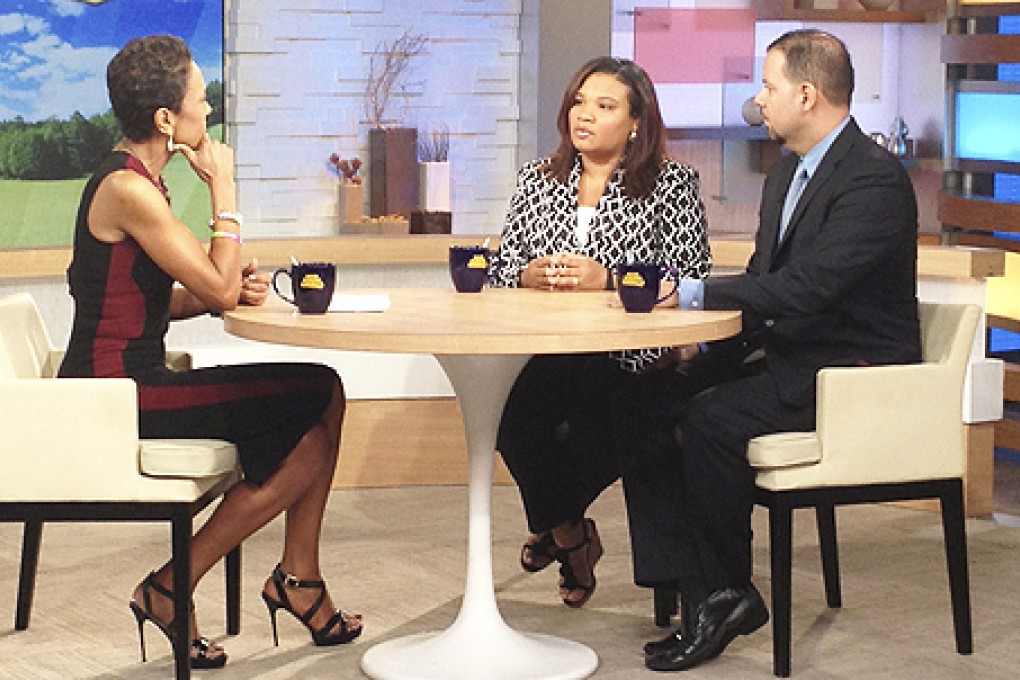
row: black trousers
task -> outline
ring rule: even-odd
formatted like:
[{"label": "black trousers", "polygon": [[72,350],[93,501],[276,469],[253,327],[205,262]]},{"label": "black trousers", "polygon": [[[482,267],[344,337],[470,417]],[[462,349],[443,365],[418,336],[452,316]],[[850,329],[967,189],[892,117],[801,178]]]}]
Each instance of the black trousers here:
[{"label": "black trousers", "polygon": [[635,582],[647,586],[675,582],[692,603],[720,588],[751,582],[751,520],[755,474],[746,459],[746,443],[755,436],[780,431],[807,431],[815,428],[815,400],[802,404],[783,404],[764,360],[747,363],[723,353],[712,356],[712,350],[666,375],[645,374],[617,396],[616,417],[630,424],[630,438],[626,437],[621,423],[617,441],[630,525]]},{"label": "black trousers", "polygon": [[605,354],[537,355],[527,363],[515,382],[503,411],[496,445],[519,488],[530,532],[542,533],[564,522],[578,520],[599,494],[620,476],[614,445],[612,405],[617,390],[634,379],[634,375],[622,369],[616,360]]}]

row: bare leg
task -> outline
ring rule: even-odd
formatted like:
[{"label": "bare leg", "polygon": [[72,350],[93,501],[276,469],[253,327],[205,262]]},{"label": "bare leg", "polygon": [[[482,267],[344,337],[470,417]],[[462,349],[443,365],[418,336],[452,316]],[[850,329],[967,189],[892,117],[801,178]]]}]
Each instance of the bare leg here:
[{"label": "bare leg", "polygon": [[[304,580],[321,580],[319,548],[322,522],[325,506],[328,499],[339,452],[340,434],[344,411],[344,396],[339,386],[323,421],[325,438],[322,467],[313,482],[297,500],[287,508],[284,549],[281,565],[282,570]],[[311,607],[318,595],[316,590],[288,589],[287,596],[299,615]],[[313,628],[318,629],[325,625],[335,609],[327,591],[322,605],[310,622]],[[360,627],[360,615],[345,615],[349,631]],[[278,597],[274,586],[268,579],[263,589],[274,598]]]},{"label": "bare leg", "polygon": [[570,606],[582,606],[590,596],[595,584],[594,566],[603,553],[601,543],[593,525],[586,527],[591,520],[583,520],[579,523],[566,522],[553,528],[552,535],[557,546],[570,568],[573,572],[581,588],[570,589],[565,587],[565,580],[561,577],[559,594],[564,603]]},{"label": "bare leg", "polygon": [[[308,579],[320,577],[318,562],[318,543],[323,513],[338,455],[340,427],[345,404],[342,389],[338,383],[323,420],[307,432],[274,475],[259,488],[241,482],[228,491],[207,522],[192,538],[191,590],[206,572],[228,552],[283,511],[287,509],[287,518],[284,557],[285,570],[291,570],[299,577]],[[172,605],[167,598],[153,598],[153,614],[162,621],[169,621],[172,616]],[[157,572],[156,581],[167,588],[171,588],[171,564],[167,563]],[[333,612],[332,604],[327,599],[313,623],[322,626]],[[140,602],[141,592],[139,587],[134,596]],[[198,636],[193,620],[192,638]],[[303,603],[299,598],[294,598],[296,607]]]}]

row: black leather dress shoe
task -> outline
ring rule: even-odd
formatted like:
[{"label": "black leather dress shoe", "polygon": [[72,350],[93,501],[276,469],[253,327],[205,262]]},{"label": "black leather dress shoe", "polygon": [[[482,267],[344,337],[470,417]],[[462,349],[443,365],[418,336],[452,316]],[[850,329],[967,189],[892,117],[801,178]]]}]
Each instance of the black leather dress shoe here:
[{"label": "black leather dress shoe", "polygon": [[684,644],[683,639],[683,634],[681,629],[677,629],[676,631],[661,639],[645,643],[643,649],[646,657],[654,656],[678,649]]},{"label": "black leather dress shoe", "polygon": [[768,621],[769,615],[763,600],[752,584],[736,588],[727,588],[714,592],[698,606],[693,633],[688,637],[670,636],[678,641],[674,644],[663,644],[663,651],[646,657],[646,665],[650,670],[665,671],[674,671],[690,669],[719,655],[735,637],[752,633]]},{"label": "black leather dress shoe", "polygon": [[691,638],[692,634],[694,615],[686,606],[682,606],[681,618],[679,627],[672,633],[661,639],[645,643],[643,649],[646,656],[653,656],[677,649],[679,645],[683,644],[683,640]]}]

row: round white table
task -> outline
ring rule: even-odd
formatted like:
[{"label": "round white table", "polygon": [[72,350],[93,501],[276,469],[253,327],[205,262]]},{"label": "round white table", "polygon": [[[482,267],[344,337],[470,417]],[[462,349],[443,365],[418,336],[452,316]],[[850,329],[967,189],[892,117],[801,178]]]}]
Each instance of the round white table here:
[{"label": "round white table", "polygon": [[496,605],[491,562],[491,487],[493,452],[504,401],[520,369],[533,354],[590,352],[689,344],[732,336],[741,330],[740,312],[691,311],[659,308],[648,314],[632,314],[609,304],[611,292],[551,292],[529,289],[487,289],[477,294],[459,294],[450,289],[391,289],[354,292],[388,293],[392,305],[384,312],[301,315],[275,298],[262,307],[242,307],[224,315],[226,331],[242,337],[273,343],[343,350],[433,354],[446,372],[458,400],[465,429],[469,459],[469,501],[467,571],[461,610],[449,629],[387,640],[370,648],[362,658],[362,668],[369,677],[391,680],[504,680],[585,678],[597,669],[598,657],[588,646],[553,636],[518,632],[506,625]]}]

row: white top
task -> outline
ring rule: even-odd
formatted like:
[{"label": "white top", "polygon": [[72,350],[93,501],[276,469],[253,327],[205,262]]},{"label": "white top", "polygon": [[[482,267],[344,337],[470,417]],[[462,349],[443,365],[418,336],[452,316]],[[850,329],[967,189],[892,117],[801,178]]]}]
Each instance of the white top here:
[{"label": "white top", "polygon": [[575,236],[577,241],[580,246],[586,246],[591,223],[595,215],[597,208],[594,206],[578,206],[577,213],[577,220],[575,228]]}]

